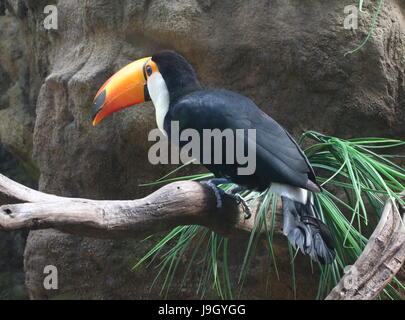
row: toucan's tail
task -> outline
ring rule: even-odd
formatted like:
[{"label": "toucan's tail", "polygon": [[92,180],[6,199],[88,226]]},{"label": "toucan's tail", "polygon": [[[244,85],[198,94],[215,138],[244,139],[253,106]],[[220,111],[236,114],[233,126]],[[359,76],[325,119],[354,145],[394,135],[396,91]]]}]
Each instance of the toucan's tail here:
[{"label": "toucan's tail", "polygon": [[289,241],[294,248],[298,248],[304,253],[310,255],[312,259],[321,263],[322,264],[330,264],[334,260],[335,252],[333,246],[331,233],[328,227],[320,220],[316,217],[315,208],[313,204],[311,192],[307,192],[308,194],[307,200],[305,204],[282,195],[283,227],[283,234],[287,236]]}]

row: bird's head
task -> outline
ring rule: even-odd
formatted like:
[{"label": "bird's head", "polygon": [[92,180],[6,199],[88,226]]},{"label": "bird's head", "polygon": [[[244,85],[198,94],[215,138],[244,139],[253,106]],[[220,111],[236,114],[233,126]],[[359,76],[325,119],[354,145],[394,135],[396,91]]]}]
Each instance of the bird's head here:
[{"label": "bird's head", "polygon": [[109,78],[98,91],[96,95],[92,106],[93,116],[93,126],[97,125],[102,119],[115,112],[125,108],[139,104],[146,101],[152,100],[155,106],[165,104],[169,105],[170,100],[192,91],[201,88],[199,84],[192,66],[180,55],[172,51],[164,50],[152,56],[139,59],[125,66]]}]

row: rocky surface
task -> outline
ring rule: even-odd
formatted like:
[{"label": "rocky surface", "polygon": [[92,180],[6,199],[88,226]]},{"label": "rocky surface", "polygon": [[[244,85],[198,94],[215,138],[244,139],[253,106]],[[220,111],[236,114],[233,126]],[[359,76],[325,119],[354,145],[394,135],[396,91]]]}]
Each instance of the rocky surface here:
[{"label": "rocky surface", "polygon": [[[31,54],[34,40],[32,36],[27,31],[23,29],[21,24],[16,17],[9,14],[0,10],[0,41],[2,44],[0,47],[0,137],[1,143],[17,157],[30,173],[33,177],[38,175],[38,171],[32,159],[33,141],[33,131],[35,119],[36,100],[38,95],[39,88],[43,78],[40,74],[40,66]],[[42,69],[43,75],[47,73]]]},{"label": "rocky surface", "polygon": [[[8,0],[0,18],[0,116],[0,140],[21,158],[28,168],[40,172],[39,189],[63,195],[108,199],[138,198],[150,192],[152,188],[139,188],[139,184],[151,181],[172,170],[166,166],[151,166],[147,160],[147,150],[151,144],[146,140],[149,130],[155,127],[152,104],[148,103],[119,112],[94,129],[91,125],[91,104],[98,87],[116,70],[134,59],[152,54],[162,48],[174,49],[182,54],[194,65],[203,86],[232,89],[248,96],[296,136],[309,129],[343,137],[374,136],[405,138],[404,46],[405,20],[405,6],[402,0],[385,1],[379,21],[379,26],[364,48],[353,54],[344,56],[345,52],[356,47],[365,37],[370,26],[372,7],[367,1],[365,9],[368,13],[360,15],[358,30],[344,30],[344,4],[340,1],[312,1],[304,5],[299,1],[188,0],[184,1],[157,1],[153,0],[125,1],[89,0],[85,2],[66,1]],[[25,254],[26,281],[32,298],[149,298],[158,296],[158,289],[148,290],[154,270],[129,271],[132,264],[153,242],[140,243],[140,239],[129,241],[105,241],[75,237],[51,230],[30,232]],[[289,265],[285,249],[286,242],[282,241],[276,249],[283,278],[277,279],[271,274],[273,289],[267,291],[263,280],[269,268],[265,262],[265,253],[259,254],[246,289],[247,298],[290,298]],[[312,298],[316,291],[317,275],[307,277],[311,273],[308,260],[303,259],[298,268],[298,298]],[[59,266],[60,290],[43,290],[43,267],[49,264]],[[43,9],[50,1],[58,7],[58,30],[48,30],[43,28]],[[173,296],[184,298],[196,297],[192,277],[186,289]],[[233,252],[238,258],[245,244],[236,243]],[[231,268],[235,271],[241,260],[234,258]]]},{"label": "rocky surface", "polygon": [[[24,299],[28,298],[28,292],[25,285],[25,277],[23,267],[23,255],[28,233],[27,231],[17,231],[13,232],[0,232],[0,299]],[[5,149],[4,145],[0,143],[0,172],[16,181],[33,188],[36,188],[36,184],[35,179],[29,177],[29,173],[25,169],[21,162],[16,159],[10,152]]]},{"label": "rocky surface", "polygon": [[[35,182],[38,176],[38,172],[32,158],[33,140],[33,132],[35,117],[35,108],[40,82],[33,59],[29,55],[29,45],[27,41],[32,36],[25,33],[16,17],[6,13],[4,3],[0,0],[0,130],[0,172],[19,182],[32,187],[36,186]],[[23,254],[28,232],[23,231],[6,233],[0,231],[0,299],[21,299],[29,296],[24,284],[25,280],[23,269]]]}]

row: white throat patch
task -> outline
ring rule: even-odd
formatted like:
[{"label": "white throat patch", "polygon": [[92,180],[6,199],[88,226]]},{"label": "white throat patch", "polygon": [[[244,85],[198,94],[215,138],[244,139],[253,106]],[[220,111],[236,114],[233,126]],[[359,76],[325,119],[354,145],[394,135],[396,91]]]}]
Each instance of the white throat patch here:
[{"label": "white throat patch", "polygon": [[165,82],[160,72],[155,72],[148,78],[147,83],[148,91],[155,108],[156,119],[157,125],[159,129],[163,134],[167,136],[167,134],[164,128],[164,120],[169,108],[170,99],[168,90]]}]

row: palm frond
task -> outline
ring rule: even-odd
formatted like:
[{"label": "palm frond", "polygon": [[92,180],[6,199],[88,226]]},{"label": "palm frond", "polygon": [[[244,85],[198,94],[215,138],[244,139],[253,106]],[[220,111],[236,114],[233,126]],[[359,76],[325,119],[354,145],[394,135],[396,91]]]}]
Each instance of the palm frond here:
[{"label": "palm frond", "polygon": [[[312,166],[320,171],[318,181],[323,187],[324,191],[314,197],[319,217],[331,230],[336,248],[336,259],[330,266],[319,265],[320,275],[316,299],[323,299],[337,283],[344,273],[344,268],[354,263],[368,242],[366,229],[374,228],[378,221],[384,201],[390,197],[404,203],[398,194],[404,190],[405,170],[390,160],[391,158],[377,153],[374,151],[405,145],[404,141],[380,138],[361,138],[345,140],[321,134],[314,131],[308,131],[303,134],[297,142],[301,145],[308,142],[313,143],[304,150]],[[199,284],[196,292],[203,298],[212,288],[221,299],[232,299],[236,289],[239,297],[243,292],[243,287],[259,242],[261,230],[265,229],[267,236],[266,240],[273,272],[278,276],[276,257],[273,250],[273,242],[277,197],[268,190],[261,193],[247,191],[242,195],[252,203],[259,200],[258,212],[251,234],[246,244],[245,254],[241,263],[238,281],[233,281],[229,270],[228,253],[231,240],[199,226],[185,226],[177,227],[161,240],[137,263],[136,267],[147,261],[154,261],[158,258],[162,261],[154,266],[158,271],[157,278],[163,278],[162,293],[167,294],[182,256],[190,257],[180,287],[185,284],[192,268],[194,273],[199,273]],[[405,287],[395,278],[393,284],[386,287],[380,299],[400,299],[401,295],[399,291]],[[291,274],[293,295],[296,296],[298,290],[295,275],[299,271],[294,262],[297,252],[290,247]],[[162,179],[149,185],[188,179],[196,180],[211,177],[213,174],[202,174],[183,177],[170,178],[171,172]],[[233,185],[227,184],[220,187],[227,191]],[[269,214],[272,223],[266,222]]]}]

